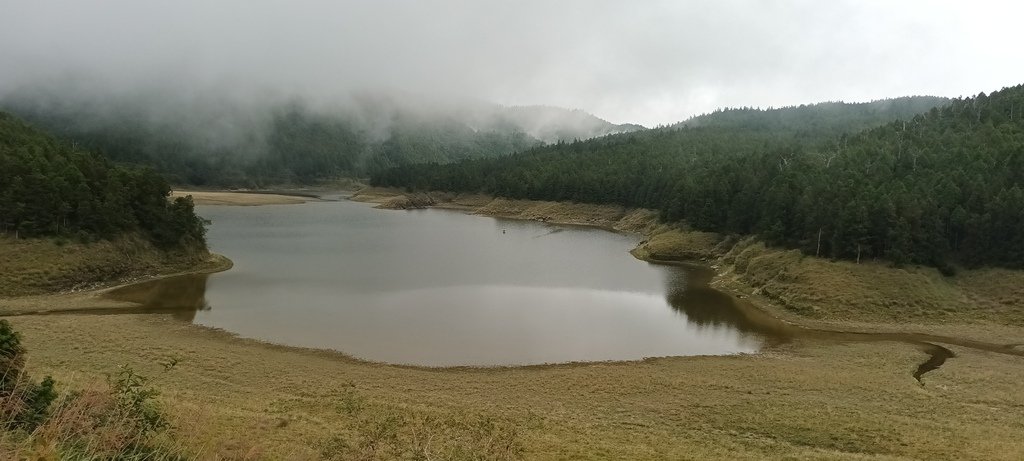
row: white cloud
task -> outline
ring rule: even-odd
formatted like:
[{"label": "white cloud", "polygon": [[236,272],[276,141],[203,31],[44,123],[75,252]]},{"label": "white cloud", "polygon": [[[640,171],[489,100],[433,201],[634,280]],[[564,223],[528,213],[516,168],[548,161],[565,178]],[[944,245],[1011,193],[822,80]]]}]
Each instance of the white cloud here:
[{"label": "white cloud", "polygon": [[418,93],[482,98],[506,104],[549,104],[583,109],[613,121],[666,124],[723,106],[775,106],[836,99],[859,100],[914,94],[953,96],[989,91],[1024,81],[1024,61],[1018,58],[1019,20],[1024,10],[1017,2],[889,1],[544,1],[371,1],[316,2],[254,1],[210,2],[198,0],[140,2],[128,0],[63,2],[0,0],[0,90],[16,89],[25,84],[69,76],[99,83],[104,91],[142,91],[156,87],[178,91],[220,89],[240,94],[269,90],[315,97],[337,97],[354,89],[389,88]]}]

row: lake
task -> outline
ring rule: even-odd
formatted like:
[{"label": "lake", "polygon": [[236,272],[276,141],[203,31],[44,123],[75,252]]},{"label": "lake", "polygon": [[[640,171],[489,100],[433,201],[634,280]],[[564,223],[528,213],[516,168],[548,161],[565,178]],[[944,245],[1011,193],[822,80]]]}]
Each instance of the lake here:
[{"label": "lake", "polygon": [[138,285],[118,295],[126,299],[146,300],[149,308],[172,309],[180,319],[279,344],[336,350],[360,359],[397,364],[432,366],[494,366],[637,359],[665,356],[734,354],[757,351],[766,340],[755,328],[745,328],[743,316],[737,314],[732,298],[705,286],[711,274],[705,268],[658,266],[634,259],[628,252],[639,238],[598,229],[483,217],[439,209],[405,211],[377,210],[366,204],[343,200],[257,207],[198,206],[197,213],[212,221],[208,235],[210,249],[234,260],[234,268],[219,274],[172,278]]}]

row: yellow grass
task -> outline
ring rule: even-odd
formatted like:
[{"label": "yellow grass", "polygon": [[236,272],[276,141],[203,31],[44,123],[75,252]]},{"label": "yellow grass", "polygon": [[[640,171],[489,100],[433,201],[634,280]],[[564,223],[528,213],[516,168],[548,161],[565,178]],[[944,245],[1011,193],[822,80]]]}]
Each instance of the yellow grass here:
[{"label": "yellow grass", "polygon": [[352,195],[351,200],[377,204],[380,209],[402,209],[430,207],[460,210],[476,214],[512,219],[532,220],[550,223],[593,226],[624,232],[644,233],[649,232],[656,227],[656,213],[650,210],[628,209],[620,206],[544,201],[518,200],[495,198],[477,194],[459,194],[444,192],[428,192],[406,193],[396,189],[380,188],[365,188]]},{"label": "yellow grass", "polygon": [[[188,434],[190,449],[211,456],[242,456],[251,452],[267,458],[308,459],[329,455],[341,460],[365,455],[372,440],[384,446],[374,459],[393,459],[427,439],[439,453],[459,447],[496,454],[487,441],[522,452],[523,459],[756,459],[789,457],[795,459],[1020,459],[1024,454],[1024,394],[1018,389],[1024,374],[1019,358],[957,348],[959,356],[925,377],[922,387],[910,375],[924,355],[912,347],[891,343],[797,343],[748,356],[671,358],[637,362],[492,369],[422,369],[362,363],[337,354],[268,345],[177,322],[167,316],[125,316],[70,316],[17,318],[12,323],[24,335],[32,374],[54,373],[58,379],[97,379],[126,363],[152,378],[171,410],[180,434]],[[160,363],[175,358],[178,364],[167,372]]]},{"label": "yellow grass", "polygon": [[631,252],[640,259],[657,261],[661,260],[707,260],[717,256],[716,246],[722,239],[717,234],[682,230],[674,228],[663,227],[652,233]]},{"label": "yellow grass", "polygon": [[929,332],[991,341],[1024,342],[1024,272],[992,269],[966,270],[953,277],[945,277],[933,268],[923,267],[896,268],[886,263],[835,261],[801,255],[798,251],[768,248],[754,239],[747,239],[735,245],[723,256],[713,261],[720,274],[713,284],[724,290],[749,296],[756,304],[788,320],[811,326],[856,330]]},{"label": "yellow grass", "polygon": [[87,244],[51,239],[16,239],[0,236],[0,301],[5,297],[50,294],[57,292],[79,292],[91,290],[112,284],[141,280],[155,275],[207,269],[211,265],[222,266],[224,261],[212,260],[210,254],[204,251],[192,251],[164,252],[157,249],[144,239],[134,236],[126,236],[113,241],[101,241]]}]

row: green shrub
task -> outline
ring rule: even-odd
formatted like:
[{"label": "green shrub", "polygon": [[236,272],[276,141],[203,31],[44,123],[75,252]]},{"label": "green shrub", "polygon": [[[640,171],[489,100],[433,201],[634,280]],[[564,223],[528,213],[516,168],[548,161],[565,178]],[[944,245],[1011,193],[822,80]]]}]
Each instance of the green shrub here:
[{"label": "green shrub", "polygon": [[19,334],[15,332],[7,320],[0,320],[0,382],[0,422],[5,430],[20,429],[31,432],[44,420],[52,403],[57,397],[54,387],[55,381],[47,375],[40,383],[33,382],[24,370],[24,351]]}]

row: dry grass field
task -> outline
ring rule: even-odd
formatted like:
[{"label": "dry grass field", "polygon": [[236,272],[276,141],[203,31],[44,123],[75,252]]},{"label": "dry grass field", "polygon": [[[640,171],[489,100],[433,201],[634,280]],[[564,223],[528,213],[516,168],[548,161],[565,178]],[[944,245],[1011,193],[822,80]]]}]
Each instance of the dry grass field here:
[{"label": "dry grass field", "polygon": [[[755,355],[656,359],[638,362],[485,369],[423,369],[358,362],[336,353],[273,346],[178,322],[164,315],[70,316],[20,317],[11,321],[24,335],[33,374],[53,373],[62,384],[90,383],[126,364],[152,379],[173,419],[177,443],[201,458],[340,459],[749,459],[1022,459],[1024,452],[1024,392],[1020,388],[1024,373],[1021,358],[956,348],[958,356],[917,383],[910,374],[925,355],[910,346],[894,343],[791,343]],[[172,359],[178,362],[170,371],[160,364]]]}]

